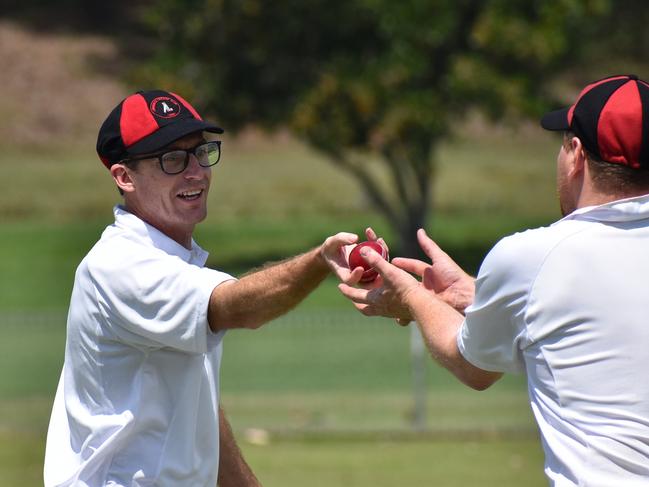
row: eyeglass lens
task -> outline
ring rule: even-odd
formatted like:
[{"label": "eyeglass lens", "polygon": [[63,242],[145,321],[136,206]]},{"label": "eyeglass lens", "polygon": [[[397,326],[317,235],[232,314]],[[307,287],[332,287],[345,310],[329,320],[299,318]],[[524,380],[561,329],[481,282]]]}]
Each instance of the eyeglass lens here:
[{"label": "eyeglass lens", "polygon": [[184,171],[188,164],[189,158],[189,154],[193,153],[197,159],[198,163],[203,167],[209,167],[214,165],[220,160],[220,144],[216,141],[202,144],[190,150],[176,150],[165,153],[160,157],[163,171],[169,174],[176,174]]}]

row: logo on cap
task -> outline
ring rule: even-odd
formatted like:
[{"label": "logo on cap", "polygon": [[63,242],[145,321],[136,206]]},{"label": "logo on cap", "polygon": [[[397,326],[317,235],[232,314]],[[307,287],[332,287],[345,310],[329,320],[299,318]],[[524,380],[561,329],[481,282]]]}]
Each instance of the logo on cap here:
[{"label": "logo on cap", "polygon": [[156,98],[152,100],[149,107],[151,112],[158,117],[167,119],[176,117],[180,112],[181,107],[177,101],[170,97],[165,96],[161,96]]}]

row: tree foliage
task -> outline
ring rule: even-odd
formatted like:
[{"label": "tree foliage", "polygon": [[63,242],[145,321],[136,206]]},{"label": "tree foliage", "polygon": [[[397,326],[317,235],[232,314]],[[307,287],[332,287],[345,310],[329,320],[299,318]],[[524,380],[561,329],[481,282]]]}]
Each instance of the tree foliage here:
[{"label": "tree foliage", "polygon": [[[161,40],[155,62],[146,69],[152,80],[174,87],[218,115],[219,121],[232,130],[254,123],[268,128],[286,126],[358,180],[371,200],[400,236],[400,251],[413,255],[415,229],[425,224],[432,199],[436,146],[464,116],[478,109],[493,119],[538,115],[546,106],[549,97],[546,81],[571,62],[590,23],[609,11],[606,0],[296,0],[269,2],[259,0],[155,0],[147,18]],[[381,184],[375,169],[377,159],[389,175],[389,185]]]}]

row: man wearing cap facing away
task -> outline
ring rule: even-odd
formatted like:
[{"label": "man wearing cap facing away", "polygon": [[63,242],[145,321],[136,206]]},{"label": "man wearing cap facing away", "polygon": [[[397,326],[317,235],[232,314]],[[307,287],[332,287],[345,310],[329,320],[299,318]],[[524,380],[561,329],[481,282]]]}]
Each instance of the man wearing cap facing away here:
[{"label": "man wearing cap facing away", "polygon": [[99,131],[97,150],[125,201],[114,209],[115,223],[108,227],[77,269],[68,317],[65,360],[54,403],[47,439],[44,473],[45,486],[215,486],[255,486],[259,484],[241,456],[219,403],[219,369],[224,331],[230,328],[256,328],[294,307],[332,271],[342,280],[354,278],[345,264],[345,252],[358,236],[342,233],[329,237],[322,245],[303,254],[249,274],[238,280],[224,273],[204,267],[208,254],[191,239],[195,225],[204,219],[212,168],[220,160],[221,143],[213,137],[224,130],[202,119],[190,104],[174,93],[147,91],[130,95],[111,112]]},{"label": "man wearing cap facing away", "polygon": [[364,314],[394,317],[402,323],[415,320],[433,357],[466,385],[479,390],[488,388],[505,373],[526,373],[531,405],[539,427],[546,457],[545,470],[552,486],[649,486],[649,275],[649,85],[633,76],[615,76],[592,83],[583,90],[572,107],[547,114],[540,123],[546,129],[564,132],[557,161],[557,185],[563,218],[552,225],[509,236],[500,241],[485,258],[476,280],[467,275],[420,229],[417,238],[432,263],[409,259],[394,259],[390,265],[370,250],[365,257],[383,275],[382,287],[365,291],[342,283],[339,288]]}]

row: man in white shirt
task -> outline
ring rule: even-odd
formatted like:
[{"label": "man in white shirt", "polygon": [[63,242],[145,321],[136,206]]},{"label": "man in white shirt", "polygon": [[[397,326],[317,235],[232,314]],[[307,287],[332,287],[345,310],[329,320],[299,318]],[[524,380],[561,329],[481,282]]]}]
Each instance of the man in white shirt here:
[{"label": "man in white shirt", "polygon": [[557,183],[563,219],[550,226],[518,233],[501,240],[486,257],[475,281],[465,273],[420,229],[419,243],[431,260],[430,264],[410,259],[394,259],[390,265],[371,251],[365,253],[366,260],[377,268],[383,279],[383,286],[365,291],[342,283],[340,289],[364,314],[396,317],[402,324],[415,319],[433,357],[464,383],[478,390],[487,388],[507,372],[526,372],[531,405],[539,427],[546,456],[545,472],[553,486],[649,486],[649,298],[649,85],[634,75],[608,77],[586,86],[572,106],[546,115],[541,123],[545,129],[565,132],[557,161]]},{"label": "man in white shirt", "polygon": [[349,272],[344,256],[358,236],[344,232],[328,238],[322,245],[303,254],[236,279],[227,274],[204,267],[208,254],[193,241],[194,226],[206,217],[212,166],[220,160],[220,142],[213,138],[223,130],[201,118],[189,103],[175,94],[157,90],[135,93],[118,104],[99,130],[97,150],[125,201],[114,208],[115,223],[108,227],[77,269],[68,318],[65,360],[53,408],[47,440],[44,472],[45,486],[216,486],[255,486],[260,485],[242,457],[219,404],[219,373],[223,333],[229,328],[256,328],[294,307],[332,271],[342,280],[355,280],[362,271]]}]

